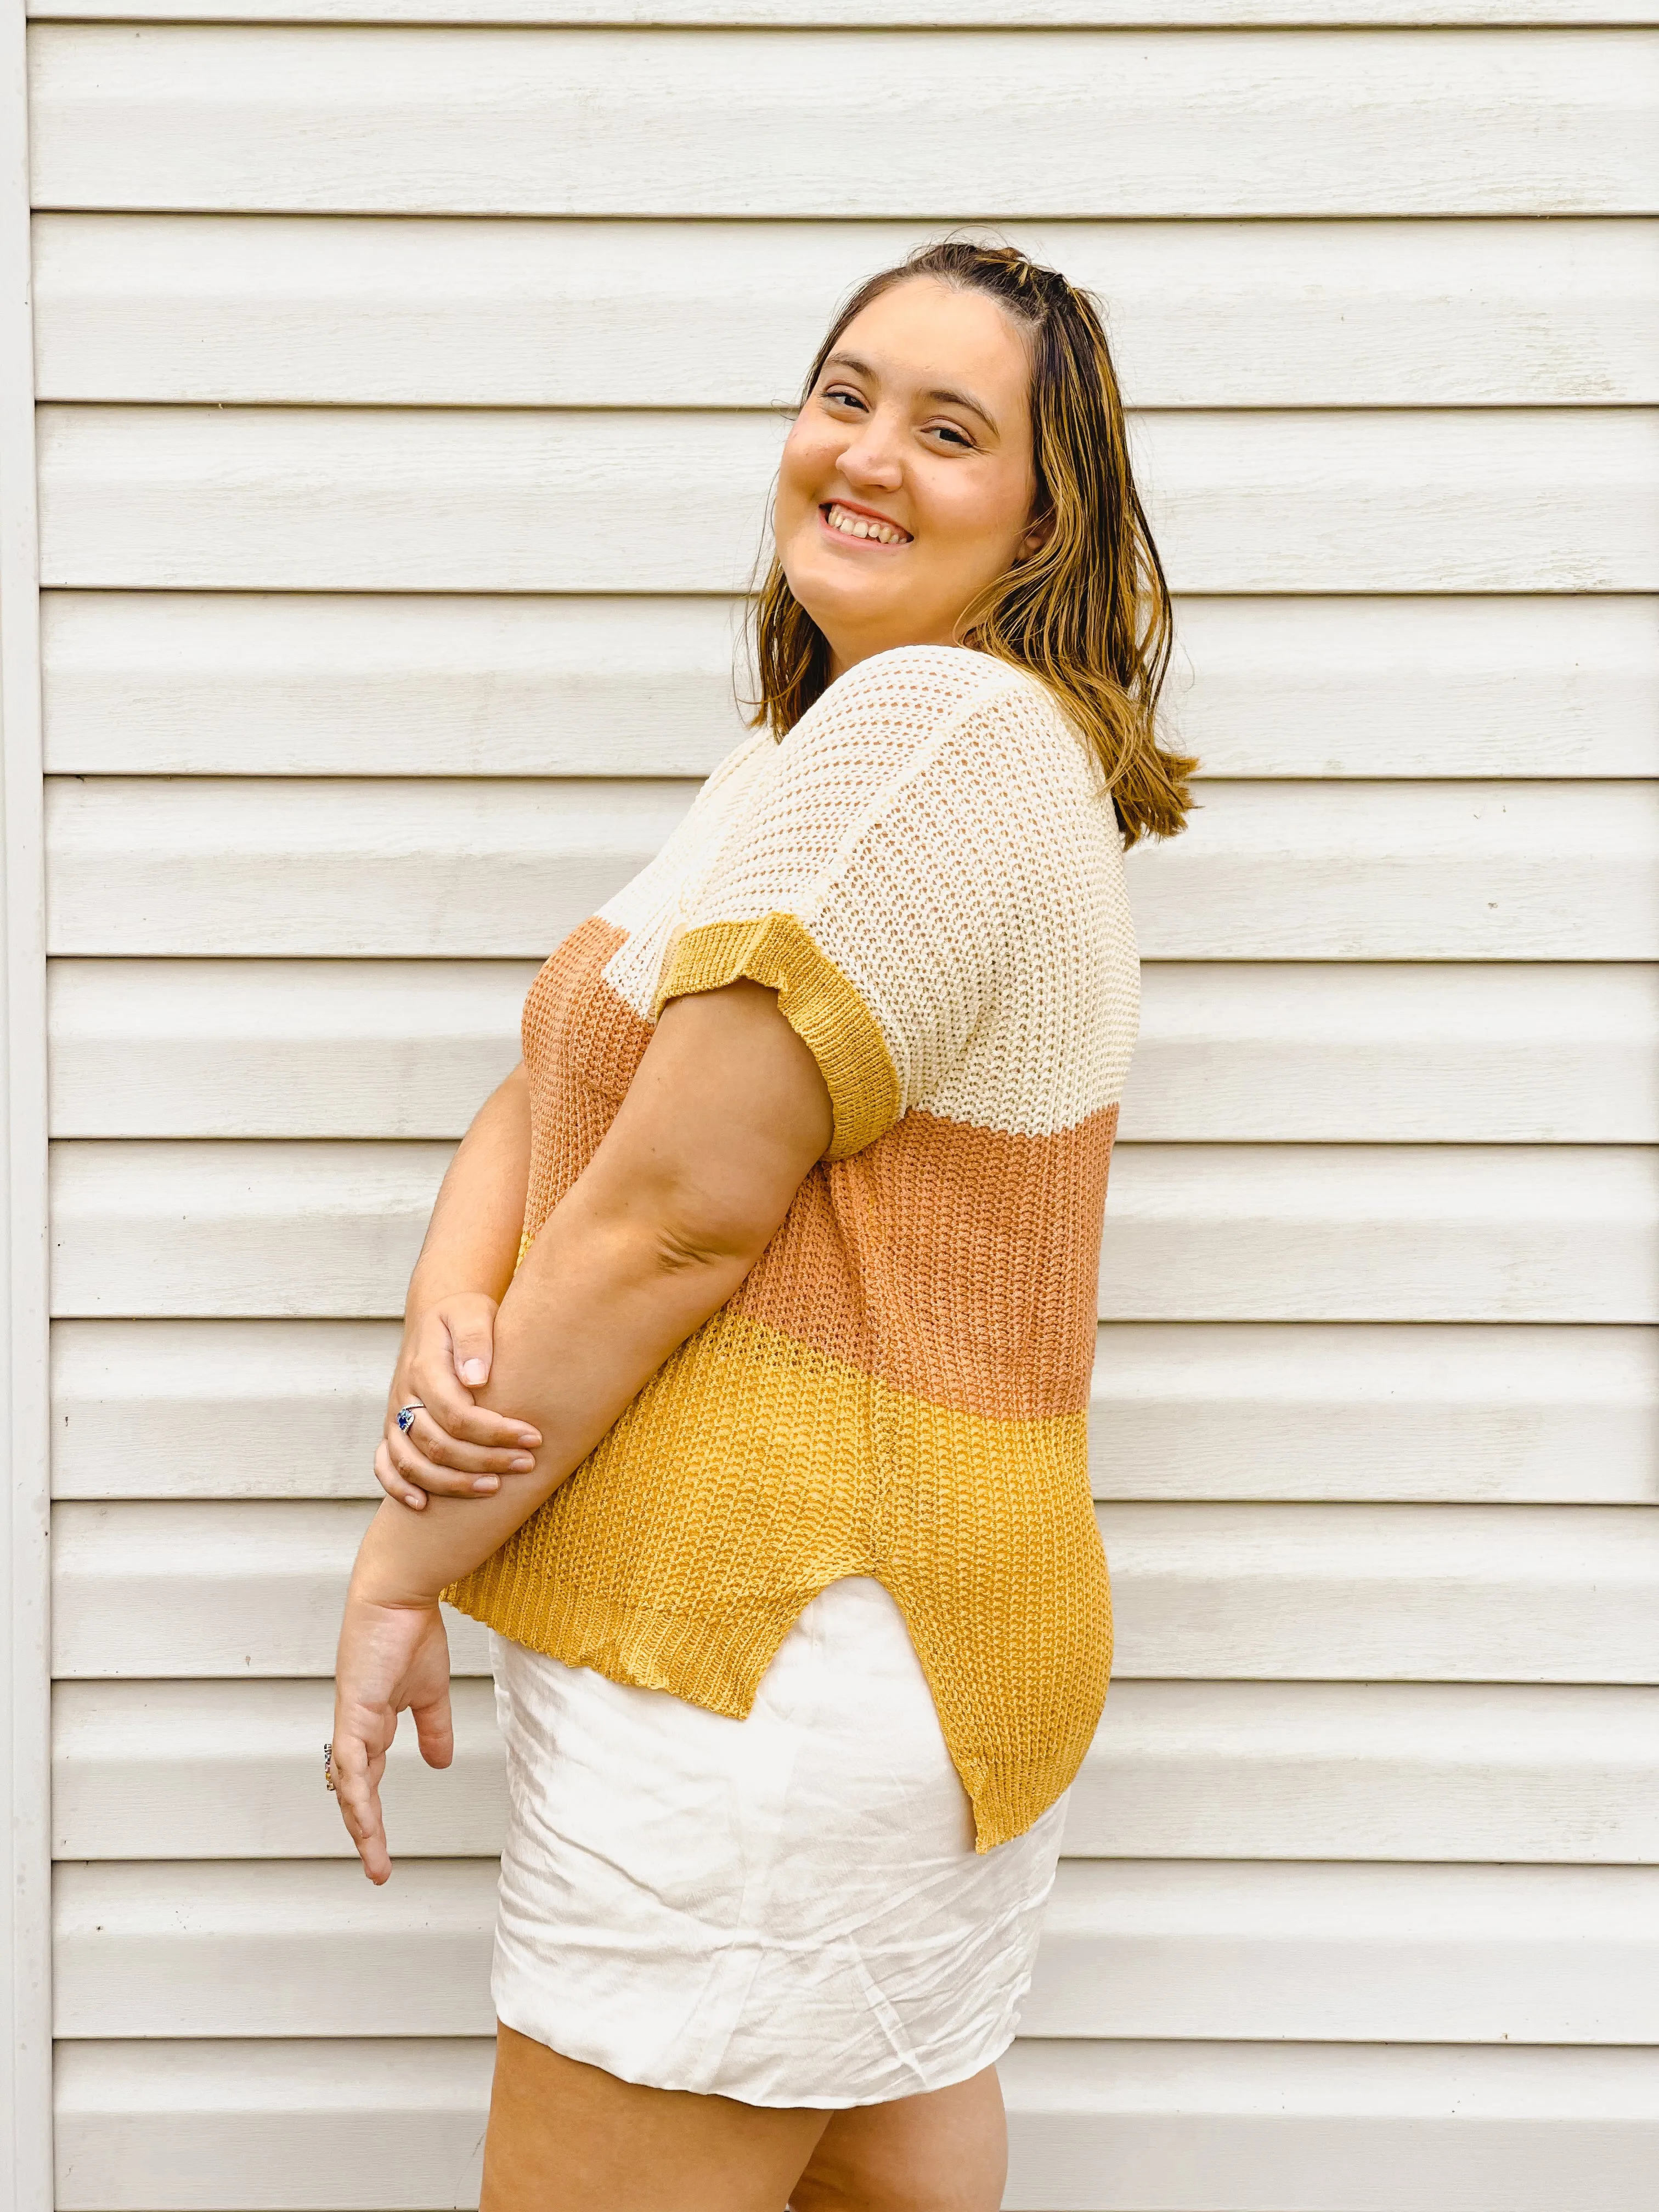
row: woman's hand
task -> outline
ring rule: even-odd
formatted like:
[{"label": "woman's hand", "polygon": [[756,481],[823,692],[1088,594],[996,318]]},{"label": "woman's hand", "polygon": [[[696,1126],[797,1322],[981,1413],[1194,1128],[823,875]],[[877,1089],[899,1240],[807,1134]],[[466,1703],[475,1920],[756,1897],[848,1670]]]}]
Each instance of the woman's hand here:
[{"label": "woman's hand", "polygon": [[436,1599],[422,1602],[391,1601],[361,1590],[356,1576],[348,1597],[337,1656],[335,1719],[328,1769],[343,1818],[369,1881],[382,1885],[392,1873],[381,1812],[379,1788],[400,1711],[413,1711],[420,1751],[428,1765],[442,1769],[451,1763],[453,1749],[447,1636]]},{"label": "woman's hand", "polygon": [[[531,1473],[542,1437],[533,1426],[475,1404],[474,1393],[487,1383],[492,1365],[496,1301],[483,1292],[464,1292],[441,1298],[408,1320],[389,1395],[384,1431],[374,1461],[376,1477],[386,1496],[414,1510],[425,1508],[428,1494],[470,1497],[495,1493],[503,1474]],[[423,1407],[406,1436],[396,1421],[399,1409],[417,1400]]]}]

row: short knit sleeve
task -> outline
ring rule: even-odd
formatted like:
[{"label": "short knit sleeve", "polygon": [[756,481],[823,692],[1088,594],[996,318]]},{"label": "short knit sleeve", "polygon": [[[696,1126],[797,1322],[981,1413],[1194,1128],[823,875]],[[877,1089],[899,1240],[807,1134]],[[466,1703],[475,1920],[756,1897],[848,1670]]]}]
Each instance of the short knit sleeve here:
[{"label": "short knit sleeve", "polygon": [[815,1054],[835,1110],[830,1158],[846,1158],[878,1138],[948,1077],[988,1008],[1003,960],[996,883],[1007,866],[1009,828],[994,809],[996,703],[1024,680],[1005,665],[957,647],[909,647],[874,657],[836,682],[783,742],[691,902],[665,958],[656,1003],[748,978],[778,991],[780,1008]]}]

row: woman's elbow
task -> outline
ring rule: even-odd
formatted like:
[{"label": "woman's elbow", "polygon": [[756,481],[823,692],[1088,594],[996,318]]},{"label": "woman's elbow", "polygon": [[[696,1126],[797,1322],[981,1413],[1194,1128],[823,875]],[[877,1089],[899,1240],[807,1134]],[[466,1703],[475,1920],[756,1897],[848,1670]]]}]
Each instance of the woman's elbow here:
[{"label": "woman's elbow", "polygon": [[717,1277],[735,1273],[739,1279],[754,1266],[778,1225],[777,1218],[743,1204],[723,1207],[707,1206],[665,1209],[649,1223],[649,1247],[653,1263],[660,1274],[671,1278]]}]

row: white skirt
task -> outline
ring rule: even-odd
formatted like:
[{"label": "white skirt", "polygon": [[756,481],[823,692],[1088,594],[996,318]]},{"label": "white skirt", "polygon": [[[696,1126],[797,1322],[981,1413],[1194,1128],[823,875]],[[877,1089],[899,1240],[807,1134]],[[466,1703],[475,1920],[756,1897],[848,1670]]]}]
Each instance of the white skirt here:
[{"label": "white skirt", "polygon": [[976,1855],[970,1806],[945,1747],[930,1692],[897,1605],[873,1579],[837,1582],[805,1607],[768,1671],[746,1721],[711,1713],[663,1692],[629,1687],[492,1637],[497,1706],[507,1748],[509,1813],[491,1985],[499,2019],[526,2037],[637,2084],[724,2095],[757,2106],[837,2108],[899,2099],[965,2080],[1000,2057],[1013,2038],[1060,1845],[1063,1800],[1020,1838]]}]

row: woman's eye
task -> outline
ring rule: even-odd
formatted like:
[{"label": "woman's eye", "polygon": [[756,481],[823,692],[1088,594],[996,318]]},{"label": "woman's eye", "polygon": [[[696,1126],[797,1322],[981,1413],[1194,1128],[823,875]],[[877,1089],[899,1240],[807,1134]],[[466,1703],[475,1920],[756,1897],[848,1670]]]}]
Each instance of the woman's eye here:
[{"label": "woman's eye", "polygon": [[946,442],[962,450],[973,450],[972,439],[957,426],[946,423],[933,426],[935,434]]},{"label": "woman's eye", "polygon": [[823,395],[825,400],[835,404],[861,407],[863,404],[860,395],[845,387],[828,387]]}]

